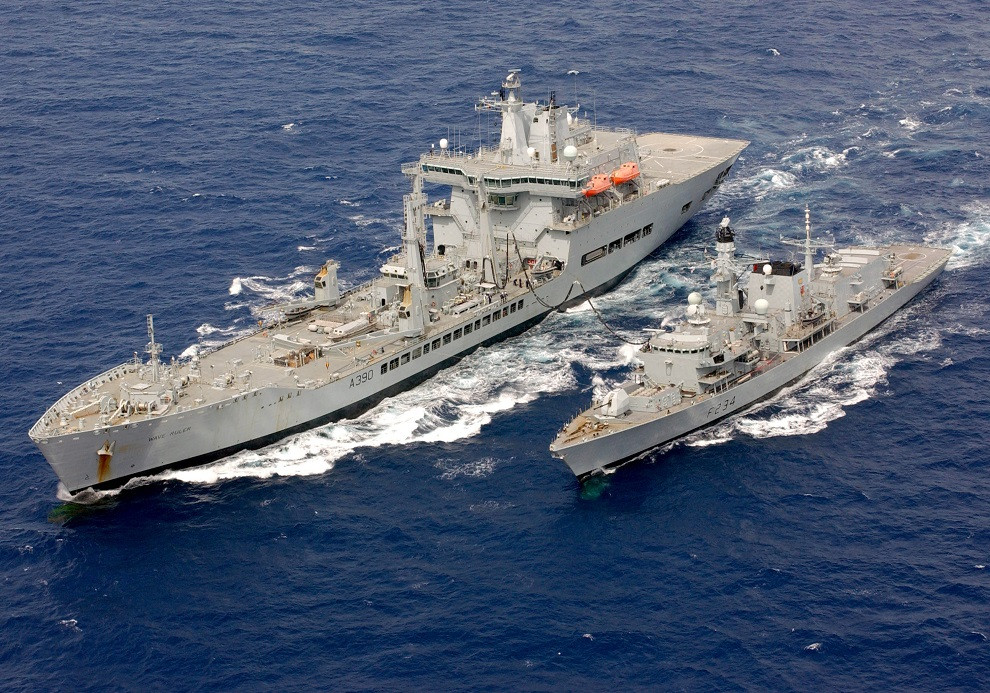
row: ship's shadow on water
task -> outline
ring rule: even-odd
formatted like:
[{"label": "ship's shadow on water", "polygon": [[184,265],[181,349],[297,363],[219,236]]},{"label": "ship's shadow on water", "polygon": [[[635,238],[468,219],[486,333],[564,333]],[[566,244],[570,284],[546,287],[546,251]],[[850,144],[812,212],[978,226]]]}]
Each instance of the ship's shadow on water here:
[{"label": "ship's shadow on water", "polygon": [[741,480],[754,474],[773,473],[773,465],[765,466],[774,453],[767,451],[765,455],[755,458],[751,455],[761,447],[752,440],[740,439],[698,449],[675,443],[651,450],[616,468],[601,474],[596,474],[577,484],[577,500],[598,503],[610,510],[637,511],[642,502],[663,502],[662,498],[679,499],[686,487],[732,488],[732,483],[748,483]]},{"label": "ship's shadow on water", "polygon": [[75,501],[64,502],[51,509],[48,514],[48,521],[54,524],[69,527],[93,521],[98,522],[117,509],[121,499],[115,498],[95,499],[91,502]]},{"label": "ship's shadow on water", "polygon": [[[86,490],[55,506],[48,512],[48,521],[54,524],[77,529],[85,526],[100,527],[120,521],[132,521],[132,515],[152,506],[170,507],[173,503],[178,507],[201,506],[216,502],[226,495],[238,493],[237,487],[239,481],[242,488],[253,480],[231,480],[212,485],[188,484],[180,481],[159,479],[151,477],[139,477],[120,488],[103,491]],[[166,522],[167,514],[159,514],[159,519]]]}]

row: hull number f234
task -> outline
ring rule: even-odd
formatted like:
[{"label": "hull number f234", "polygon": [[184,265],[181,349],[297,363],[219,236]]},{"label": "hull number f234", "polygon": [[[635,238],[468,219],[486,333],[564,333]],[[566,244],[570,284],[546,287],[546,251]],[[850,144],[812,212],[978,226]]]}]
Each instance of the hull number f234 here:
[{"label": "hull number f234", "polygon": [[710,407],[708,411],[707,418],[711,418],[714,416],[719,416],[729,411],[735,404],[735,394],[730,399],[728,398],[715,405]]}]

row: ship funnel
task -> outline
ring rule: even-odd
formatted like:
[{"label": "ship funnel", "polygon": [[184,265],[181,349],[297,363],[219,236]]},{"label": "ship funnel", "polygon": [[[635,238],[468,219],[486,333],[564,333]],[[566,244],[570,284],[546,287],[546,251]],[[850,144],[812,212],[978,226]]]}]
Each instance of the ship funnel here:
[{"label": "ship funnel", "polygon": [[318,303],[334,306],[339,302],[340,294],[337,276],[338,263],[332,260],[328,260],[314,277],[314,300]]}]

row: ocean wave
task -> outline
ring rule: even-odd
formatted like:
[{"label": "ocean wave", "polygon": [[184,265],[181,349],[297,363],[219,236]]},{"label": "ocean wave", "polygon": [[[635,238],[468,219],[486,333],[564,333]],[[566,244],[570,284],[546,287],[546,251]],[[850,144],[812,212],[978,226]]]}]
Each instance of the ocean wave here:
[{"label": "ocean wave", "polygon": [[920,120],[912,116],[908,116],[898,121],[898,124],[905,130],[909,132],[915,132],[920,128],[922,124]]},{"label": "ocean wave", "polygon": [[[289,277],[281,279],[259,276],[237,279],[238,295],[246,290],[265,299],[266,304],[285,302],[297,298],[303,293],[310,290],[310,282],[293,279],[300,274],[310,274],[311,270],[307,268],[298,268]],[[263,306],[255,306],[258,310]]]},{"label": "ocean wave", "polygon": [[840,168],[846,165],[848,152],[853,151],[854,148],[848,148],[838,153],[834,152],[826,146],[817,145],[800,149],[781,158],[781,162],[790,166],[792,170],[798,173],[809,171],[821,172]]},{"label": "ocean wave", "polygon": [[225,328],[218,327],[209,323],[203,323],[196,328],[196,333],[203,337],[218,333],[223,334],[228,334],[233,328],[229,327]]},{"label": "ocean wave", "polygon": [[946,269],[955,270],[985,264],[990,258],[990,204],[981,201],[962,207],[968,217],[963,221],[944,224],[924,236],[924,240],[927,244],[953,248],[953,253]]},{"label": "ocean wave", "polygon": [[180,354],[180,358],[187,358],[196,354],[200,349],[217,347],[231,340],[249,333],[253,330],[253,326],[245,326],[242,322],[237,321],[225,327],[219,327],[206,322],[195,328],[199,338],[197,342],[185,348]]},{"label": "ocean wave", "polygon": [[798,179],[794,173],[774,168],[764,168],[755,174],[748,177],[732,179],[722,186],[727,192],[733,196],[761,201],[769,196],[796,186]]},{"label": "ocean wave", "polygon": [[448,481],[461,477],[484,478],[494,473],[498,461],[490,457],[485,457],[480,459],[471,461],[457,460],[441,460],[435,463],[436,467],[441,470],[440,479]]},{"label": "ocean wave", "polygon": [[363,214],[355,214],[346,218],[360,228],[365,228],[376,224],[388,227],[397,227],[400,222],[397,218],[367,216]]}]

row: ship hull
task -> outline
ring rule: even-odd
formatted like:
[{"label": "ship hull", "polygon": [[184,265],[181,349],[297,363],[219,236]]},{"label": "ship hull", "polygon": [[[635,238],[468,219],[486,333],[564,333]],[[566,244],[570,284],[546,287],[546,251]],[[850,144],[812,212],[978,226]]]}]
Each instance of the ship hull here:
[{"label": "ship hull", "polygon": [[[738,156],[737,152],[694,177],[621,206],[576,231],[567,233],[567,258],[561,275],[524,295],[519,309],[488,328],[465,334],[459,343],[426,354],[399,370],[380,372],[378,362],[318,387],[265,387],[245,392],[220,403],[174,412],[149,420],[52,436],[31,435],[70,495],[88,488],[102,489],[120,486],[130,479],[170,469],[204,464],[246,449],[258,449],[291,435],[326,423],[359,415],[385,398],[415,386],[480,347],[517,335],[541,321],[549,312],[575,305],[618,284],[628,272],[669,238],[699,210]],[[651,224],[653,232],[587,265],[580,258],[593,249]]]},{"label": "ship hull", "polygon": [[832,353],[860,339],[904,306],[928,286],[944,269],[945,261],[917,281],[896,291],[875,306],[851,320],[817,343],[782,363],[742,383],[668,415],[660,416],[635,426],[552,448],[552,454],[564,461],[580,481],[632,461],[653,449],[671,442],[690,433],[710,426],[771,395],[802,376]]}]

